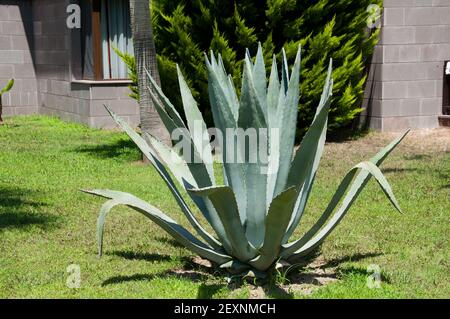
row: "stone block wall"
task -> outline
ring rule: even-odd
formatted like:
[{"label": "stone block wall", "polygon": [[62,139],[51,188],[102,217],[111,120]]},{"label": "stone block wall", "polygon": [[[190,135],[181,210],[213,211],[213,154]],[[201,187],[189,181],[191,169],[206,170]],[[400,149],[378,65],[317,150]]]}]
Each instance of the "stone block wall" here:
[{"label": "stone block wall", "polygon": [[[66,26],[66,6],[74,0],[0,0],[0,85],[4,85],[9,78],[15,78],[16,84],[13,90],[3,98],[4,115],[39,113],[55,115],[67,120],[77,121],[95,127],[116,127],[103,108],[106,103],[133,125],[138,125],[139,111],[137,103],[128,97],[127,82],[100,82],[84,81],[74,76],[73,62],[80,53],[73,34]],[[384,0],[384,7],[380,40],[375,50],[366,87],[363,106],[366,110],[364,114],[372,128],[380,130],[402,130],[406,128],[432,128],[438,126],[438,117],[442,112],[443,76],[444,60],[450,60],[450,0]]]},{"label": "stone block wall", "polygon": [[36,42],[41,43],[41,47],[36,51],[40,58],[37,62],[37,72],[40,97],[39,110],[41,114],[54,114],[64,119],[77,121],[98,128],[112,128],[116,126],[104,109],[103,104],[110,105],[113,109],[133,126],[137,126],[139,122],[139,111],[137,103],[128,97],[129,91],[126,83],[85,81],[76,77],[72,71],[73,60],[78,59],[80,54],[79,45],[71,40],[71,30],[66,27],[66,6],[73,1],[65,0],[56,1],[48,0],[33,1],[34,20],[41,31],[37,38]]},{"label": "stone block wall", "polygon": [[15,78],[15,84],[13,88],[9,93],[3,95],[3,116],[36,113],[38,108],[36,75],[34,67],[30,39],[33,37],[28,35],[33,25],[31,10],[31,0],[24,0],[22,1],[4,1],[9,4],[7,5],[0,1],[0,88],[3,88],[10,78]]},{"label": "stone block wall", "polygon": [[375,129],[386,131],[401,130],[409,127],[414,128],[433,128],[438,126],[438,117],[442,112],[442,97],[444,61],[450,59],[450,0],[384,0],[384,8],[380,41],[375,50],[366,89],[365,104],[370,115],[370,126]]},{"label": "stone block wall", "polygon": [[129,92],[126,81],[119,82],[85,81],[75,77],[72,69],[73,59],[79,58],[79,48],[73,43],[71,30],[66,27],[66,9],[69,4],[75,2],[68,0],[0,0],[0,85],[4,85],[9,78],[15,78],[16,84],[11,92],[4,96],[4,116],[21,114],[38,113],[57,116],[65,120],[79,122],[97,128],[112,128],[117,126],[103,108],[103,104],[109,105],[120,115],[133,126],[137,126],[139,122],[139,109],[137,103],[128,96]]}]

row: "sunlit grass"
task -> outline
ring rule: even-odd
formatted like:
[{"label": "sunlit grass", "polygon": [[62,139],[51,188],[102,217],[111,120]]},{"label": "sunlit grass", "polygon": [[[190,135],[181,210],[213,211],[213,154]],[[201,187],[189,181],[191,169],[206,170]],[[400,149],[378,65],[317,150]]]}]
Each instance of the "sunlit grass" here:
[{"label": "sunlit grass", "polygon": [[[250,289],[247,284],[236,290],[227,284],[224,275],[191,271],[190,252],[174,243],[164,232],[148,220],[124,207],[116,208],[106,222],[104,258],[98,259],[96,252],[95,223],[102,200],[79,192],[80,188],[109,188],[133,193],[155,205],[187,227],[186,222],[166,187],[152,168],[141,164],[139,152],[123,133],[112,131],[101,131],[43,116],[6,118],[6,125],[0,127],[0,297],[9,298],[27,297],[164,298],[224,298],[229,297],[248,298]],[[336,267],[339,280],[315,291],[310,297],[327,298],[345,298],[450,297],[448,281],[449,274],[450,158],[448,146],[450,134],[447,130],[448,138],[413,134],[386,160],[382,167],[405,213],[401,215],[394,211],[378,187],[371,181],[346,217],[324,244],[322,254],[326,261]],[[304,221],[296,233],[301,234],[327,204],[344,173],[354,164],[368,158],[394,138],[396,134],[371,133],[354,141],[327,144],[317,179]],[[381,289],[369,289],[366,284],[367,276],[366,269],[369,264],[378,264],[383,273]],[[81,289],[68,289],[66,267],[71,264],[79,264],[81,271]],[[268,292],[271,297],[286,297]]]}]

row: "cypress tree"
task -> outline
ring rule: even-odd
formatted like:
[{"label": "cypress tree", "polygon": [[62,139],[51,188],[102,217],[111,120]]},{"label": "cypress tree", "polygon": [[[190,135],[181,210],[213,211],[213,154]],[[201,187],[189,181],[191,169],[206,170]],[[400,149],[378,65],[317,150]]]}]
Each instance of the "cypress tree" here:
[{"label": "cypress tree", "polygon": [[[169,98],[177,105],[181,105],[176,77],[176,64],[179,65],[207,121],[212,124],[207,91],[207,78],[203,55],[211,50],[221,53],[227,71],[231,73],[237,87],[242,67],[240,62],[244,56],[246,47],[255,56],[258,41],[262,43],[265,54],[270,55],[272,51],[280,60],[281,48],[285,48],[289,63],[293,63],[298,45],[302,45],[302,61],[298,128],[301,135],[311,121],[319,101],[329,58],[333,58],[333,76],[335,81],[333,91],[333,99],[329,117],[329,128],[334,129],[348,126],[361,110],[366,75],[365,70],[377,40],[378,29],[368,30],[366,21],[370,13],[366,11],[369,4],[377,4],[381,7],[382,0],[273,0],[259,1],[237,0],[153,0],[153,22],[162,86]],[[266,56],[267,61],[271,61],[271,56]],[[266,67],[271,68],[268,62]]]}]

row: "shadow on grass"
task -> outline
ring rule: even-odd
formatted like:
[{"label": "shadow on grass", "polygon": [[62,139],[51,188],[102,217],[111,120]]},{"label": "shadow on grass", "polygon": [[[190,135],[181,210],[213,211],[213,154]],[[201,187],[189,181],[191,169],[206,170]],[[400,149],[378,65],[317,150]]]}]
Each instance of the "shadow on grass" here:
[{"label": "shadow on grass", "polygon": [[[182,266],[178,269],[168,270],[155,274],[139,274],[120,276],[116,276],[106,279],[101,286],[137,281],[150,281],[154,279],[169,278],[175,278],[187,280],[194,282],[201,282],[197,292],[197,299],[210,299],[219,291],[226,288],[231,291],[242,288],[246,283],[255,288],[250,291],[250,295],[256,294],[256,299],[261,292],[258,292],[258,286],[263,292],[263,296],[280,299],[290,299],[294,298],[294,292],[287,290],[288,285],[284,285],[280,286],[276,280],[271,280],[269,275],[268,279],[254,281],[250,278],[241,278],[235,277],[228,283],[224,283],[225,279],[229,274],[222,270],[215,267],[204,266],[193,261],[192,257],[181,257]],[[287,282],[295,286],[304,285],[310,285],[318,287],[346,275],[355,274],[367,276],[370,275],[365,269],[354,266],[339,268],[341,264],[349,262],[356,262],[367,258],[376,257],[382,255],[381,253],[358,253],[324,261],[320,255],[314,254],[294,271],[290,272],[286,276]],[[150,253],[134,253],[130,251],[116,251],[111,254],[130,260],[143,260],[153,262],[161,262],[174,259],[168,255],[162,255]],[[386,282],[390,281],[385,275],[381,274],[381,279]],[[326,270],[340,268],[337,274],[334,269],[332,272]],[[207,283],[208,279],[218,280],[217,281]]]},{"label": "shadow on grass", "polygon": [[377,257],[383,255],[382,253],[355,253],[357,254],[343,256],[338,258],[333,259],[326,261],[326,263],[321,267],[328,268],[333,267],[337,267],[341,264],[348,262],[355,262],[368,258]]},{"label": "shadow on grass", "polygon": [[46,228],[52,225],[56,220],[56,216],[50,215],[40,212],[34,212],[36,209],[47,205],[47,204],[37,199],[35,192],[27,189],[16,188],[0,186],[0,231],[12,228],[24,228],[33,225],[38,225],[43,228]]},{"label": "shadow on grass", "polygon": [[106,279],[102,284],[102,286],[105,286],[113,284],[118,284],[127,282],[138,281],[150,281],[154,279],[172,278],[176,278],[189,280],[193,282],[198,282],[206,280],[208,277],[207,275],[198,272],[190,271],[184,271],[168,270],[163,272],[155,274],[139,274],[120,276],[116,276]]},{"label": "shadow on grass", "polygon": [[421,173],[425,172],[425,170],[417,168],[409,168],[385,167],[387,168],[383,168],[382,171],[384,174],[399,173],[403,173],[412,172]]},{"label": "shadow on grass", "polygon": [[136,146],[131,140],[127,139],[121,139],[107,144],[85,145],[81,146],[74,149],[75,152],[85,153],[90,156],[102,159],[121,158],[125,158],[128,160],[136,160],[140,159],[140,155]]},{"label": "shadow on grass", "polygon": [[196,298],[199,299],[212,299],[212,298],[215,294],[226,286],[225,284],[212,284],[202,283],[198,289]]},{"label": "shadow on grass", "polygon": [[168,255],[164,255],[149,253],[137,253],[130,251],[116,251],[107,254],[118,256],[128,260],[143,260],[151,262],[159,262],[168,261],[172,260],[172,257]]}]

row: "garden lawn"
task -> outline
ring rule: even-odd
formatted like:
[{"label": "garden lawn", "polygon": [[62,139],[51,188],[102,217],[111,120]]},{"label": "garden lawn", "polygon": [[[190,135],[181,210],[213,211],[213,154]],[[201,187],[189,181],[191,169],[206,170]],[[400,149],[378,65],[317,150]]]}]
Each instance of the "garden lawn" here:
[{"label": "garden lawn", "polygon": [[[124,134],[116,131],[97,130],[43,116],[9,117],[0,129],[0,298],[7,298],[228,298],[248,298],[254,290],[251,284],[227,285],[225,274],[209,272],[191,262],[192,253],[178,245],[151,221],[125,207],[116,207],[107,218],[103,258],[97,258],[96,221],[99,209],[104,200],[79,192],[83,188],[105,188],[130,192],[150,202],[184,225],[188,226],[177,205],[164,184],[152,167],[141,164],[139,152]],[[281,275],[263,288],[267,297],[302,298],[450,298],[449,281],[450,153],[450,130],[413,131],[381,166],[390,183],[405,214],[399,214],[393,209],[374,180],[369,183],[341,223],[322,246],[322,267],[334,273],[338,280],[322,287],[314,287],[311,294],[305,295],[293,285],[280,287],[288,282]],[[356,163],[368,159],[399,134],[370,133],[360,138],[327,144],[305,218],[294,236],[299,236],[325,208],[342,177]],[[367,288],[367,267],[372,264],[378,265],[382,272],[380,289]],[[81,287],[77,289],[68,288],[66,283],[71,274],[66,268],[72,264],[80,265]]]}]

